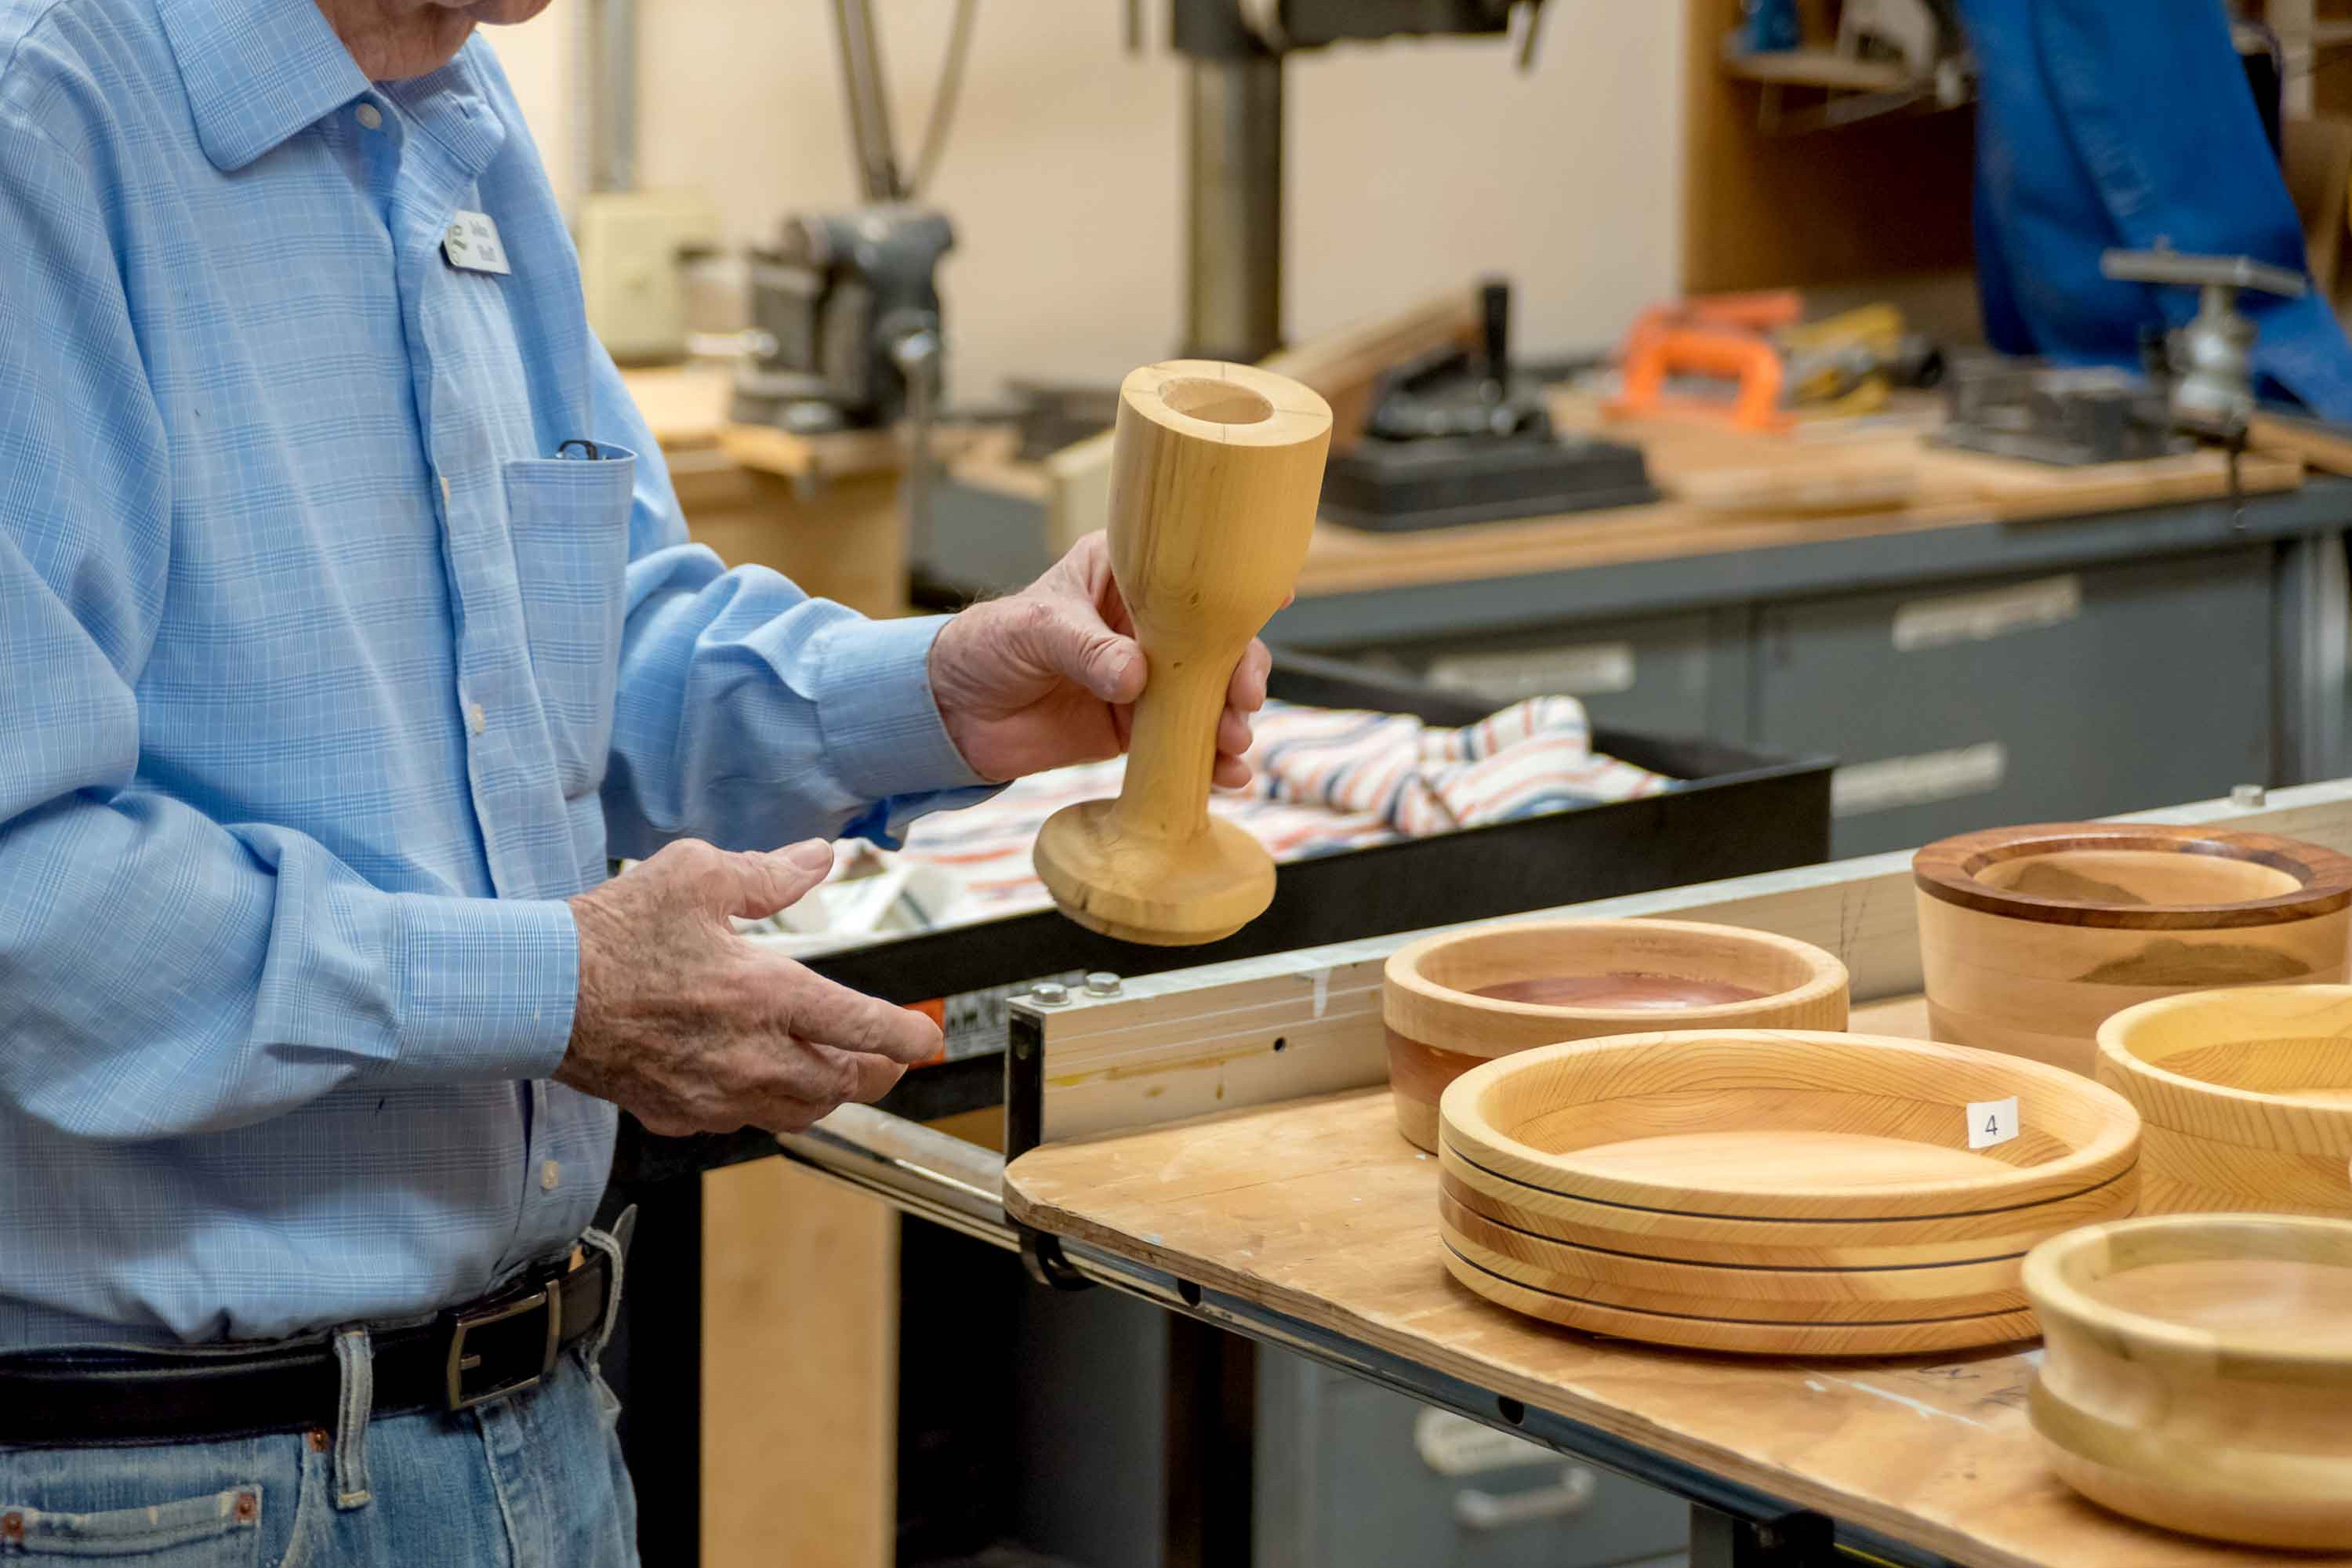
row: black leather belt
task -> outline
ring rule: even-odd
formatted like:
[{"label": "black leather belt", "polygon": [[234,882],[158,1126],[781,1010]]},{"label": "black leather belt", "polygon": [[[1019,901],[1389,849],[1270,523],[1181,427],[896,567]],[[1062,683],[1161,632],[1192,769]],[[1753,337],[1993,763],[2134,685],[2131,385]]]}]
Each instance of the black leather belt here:
[{"label": "black leather belt", "polygon": [[[57,1446],[196,1440],[318,1427],[335,1430],[340,1392],[339,1366],[331,1335],[251,1348],[40,1351],[0,1357],[0,1446]],[[610,1266],[604,1253],[590,1251],[580,1264],[534,1271],[488,1298],[447,1310],[427,1324],[372,1332],[373,1413],[377,1415],[460,1410],[532,1388],[553,1371],[561,1351],[601,1330],[610,1303]]]}]

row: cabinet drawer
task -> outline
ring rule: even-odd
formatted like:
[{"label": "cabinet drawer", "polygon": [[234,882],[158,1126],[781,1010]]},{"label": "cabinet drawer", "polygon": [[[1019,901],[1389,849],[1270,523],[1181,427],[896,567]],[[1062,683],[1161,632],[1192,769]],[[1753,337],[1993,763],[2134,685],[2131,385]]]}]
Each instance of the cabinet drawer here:
[{"label": "cabinet drawer", "polygon": [[2249,550],[1896,594],[1842,596],[1760,608],[1757,620],[1755,741],[1776,747],[1827,752],[1839,758],[1832,847],[1841,858],[1898,848],[1987,826],[2097,816],[2225,794],[2234,783],[2263,780],[2270,754],[2273,662],[2269,550]]}]

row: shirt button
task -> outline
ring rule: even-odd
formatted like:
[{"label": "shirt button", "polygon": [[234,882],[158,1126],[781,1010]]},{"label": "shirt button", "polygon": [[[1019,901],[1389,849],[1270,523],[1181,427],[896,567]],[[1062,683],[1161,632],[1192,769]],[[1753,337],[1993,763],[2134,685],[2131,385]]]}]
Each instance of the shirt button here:
[{"label": "shirt button", "polygon": [[373,103],[362,102],[355,108],[354,116],[360,125],[370,132],[381,130],[383,117]]},{"label": "shirt button", "polygon": [[479,702],[468,704],[467,711],[467,722],[474,735],[480,736],[486,732],[487,725],[486,710]]},{"label": "shirt button", "polygon": [[448,506],[450,499],[450,487],[446,476],[440,476],[438,480],[442,501],[445,509]]},{"label": "shirt button", "polygon": [[540,1184],[543,1192],[551,1193],[557,1190],[561,1178],[561,1166],[558,1161],[550,1158],[542,1163],[540,1174]]}]

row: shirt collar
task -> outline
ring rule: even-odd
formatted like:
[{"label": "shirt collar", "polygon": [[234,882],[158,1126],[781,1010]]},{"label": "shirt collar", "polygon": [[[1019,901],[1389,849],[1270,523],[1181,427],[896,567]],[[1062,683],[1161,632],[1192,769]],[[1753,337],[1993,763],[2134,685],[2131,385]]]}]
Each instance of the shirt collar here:
[{"label": "shirt collar", "polygon": [[157,0],[157,7],[178,63],[200,142],[213,163],[226,173],[240,169],[367,90],[371,85],[313,0]]}]

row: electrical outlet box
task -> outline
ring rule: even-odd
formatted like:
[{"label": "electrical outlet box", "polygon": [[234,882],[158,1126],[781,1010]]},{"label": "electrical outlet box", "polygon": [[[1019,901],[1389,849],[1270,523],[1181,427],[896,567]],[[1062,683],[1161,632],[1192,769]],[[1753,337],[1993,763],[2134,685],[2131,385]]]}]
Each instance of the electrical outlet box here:
[{"label": "electrical outlet box", "polygon": [[716,247],[719,222],[714,206],[696,192],[674,191],[597,192],[582,198],[576,233],[588,321],[614,360],[624,363],[675,359],[685,354],[688,332],[682,258],[685,252]]}]

